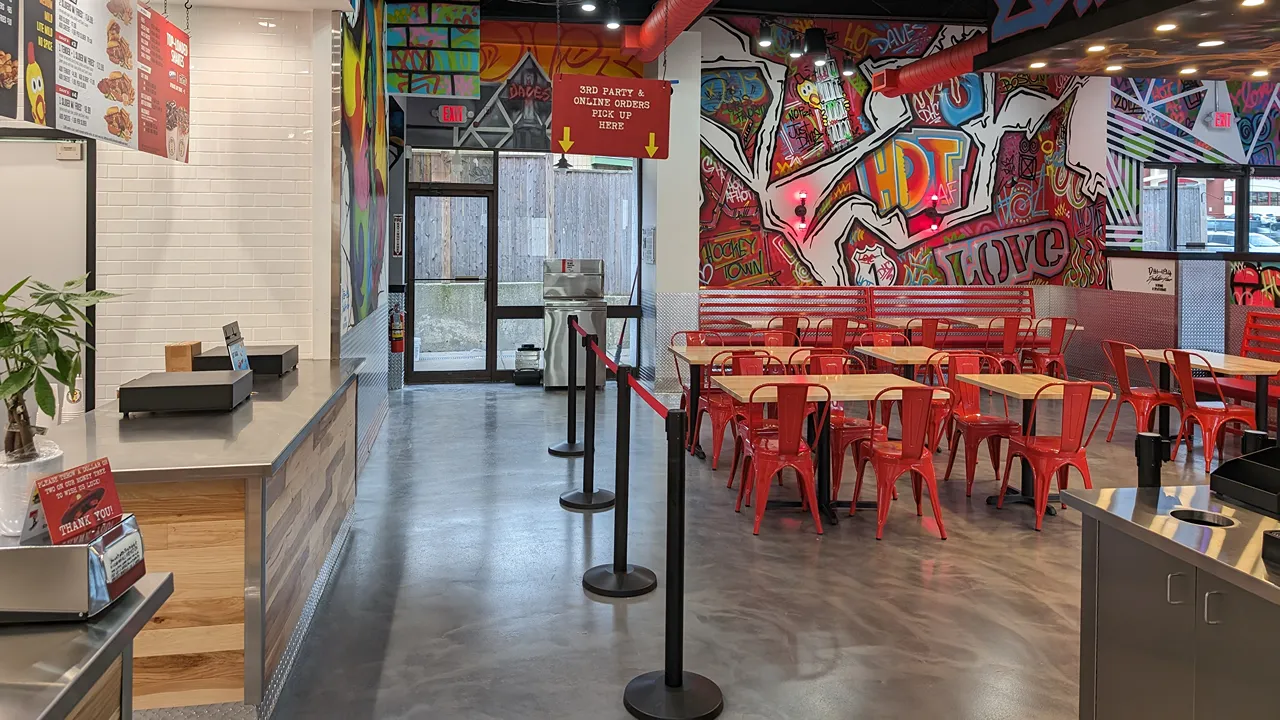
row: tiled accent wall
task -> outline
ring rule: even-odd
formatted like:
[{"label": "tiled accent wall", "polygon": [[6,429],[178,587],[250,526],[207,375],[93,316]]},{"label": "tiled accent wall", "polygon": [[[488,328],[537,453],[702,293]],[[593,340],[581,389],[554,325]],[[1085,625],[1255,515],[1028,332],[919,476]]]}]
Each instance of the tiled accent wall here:
[{"label": "tiled accent wall", "polygon": [[656,295],[655,291],[642,289],[640,296],[641,318],[638,324],[638,332],[640,340],[640,352],[638,363],[640,378],[652,385],[655,378],[656,366],[655,359],[658,353],[662,351],[657,338]]},{"label": "tiled accent wall", "polygon": [[389,350],[388,325],[389,305],[384,295],[383,303],[370,315],[342,336],[340,357],[344,360],[363,360],[358,371],[357,419],[358,457],[359,463],[362,467],[388,411],[389,394],[388,387]]},{"label": "tiled accent wall", "polygon": [[311,180],[312,137],[311,14],[196,6],[191,12],[191,108],[190,165],[186,165],[99,143],[97,286],[126,295],[98,307],[98,398],[112,398],[118,384],[163,367],[163,344],[192,338],[221,345],[221,325],[236,319],[249,343],[297,343],[302,357],[312,357],[311,275],[312,271]]},{"label": "tiled accent wall", "polygon": [[1071,339],[1066,352],[1068,373],[1071,378],[1109,382],[1114,383],[1114,373],[1101,348],[1103,339],[1119,340],[1144,348],[1151,347],[1160,348],[1177,346],[1177,320],[1176,305],[1170,296],[1147,293],[1126,292],[1103,289],[1053,286],[1035,286],[1036,313],[1041,317],[1065,316],[1073,318],[1083,327]]},{"label": "tiled accent wall", "polygon": [[[395,354],[389,354],[387,386],[389,390],[399,390],[403,388],[404,382],[404,372],[405,352]],[[406,306],[406,297],[404,292],[390,292],[388,301],[391,308],[399,307],[403,313]],[[406,352],[411,350],[406,341]]]},{"label": "tiled accent wall", "polygon": [[1224,316],[1227,293],[1226,286],[1226,261],[1215,259],[1178,260],[1177,288],[1178,292],[1179,331],[1175,347],[1193,348],[1219,352],[1224,351],[1226,336]]},{"label": "tiled accent wall", "polygon": [[680,391],[673,356],[667,349],[671,337],[674,332],[698,328],[698,297],[696,293],[657,293],[655,307],[656,322],[655,327],[657,343],[655,347],[655,376],[653,382],[654,391],[660,393],[674,393]]}]

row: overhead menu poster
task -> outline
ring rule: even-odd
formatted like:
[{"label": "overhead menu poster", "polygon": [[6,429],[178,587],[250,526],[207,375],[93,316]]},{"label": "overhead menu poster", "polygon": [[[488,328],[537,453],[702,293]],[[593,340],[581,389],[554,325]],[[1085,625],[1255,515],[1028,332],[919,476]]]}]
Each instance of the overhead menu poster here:
[{"label": "overhead menu poster", "polygon": [[17,109],[18,83],[20,74],[19,67],[19,33],[17,0],[0,0],[0,116],[15,118]]},{"label": "overhead menu poster", "polygon": [[188,36],[157,12],[136,4],[136,0],[24,0],[26,55],[24,84],[28,100],[25,120],[180,161],[186,162],[189,125],[189,97]]}]

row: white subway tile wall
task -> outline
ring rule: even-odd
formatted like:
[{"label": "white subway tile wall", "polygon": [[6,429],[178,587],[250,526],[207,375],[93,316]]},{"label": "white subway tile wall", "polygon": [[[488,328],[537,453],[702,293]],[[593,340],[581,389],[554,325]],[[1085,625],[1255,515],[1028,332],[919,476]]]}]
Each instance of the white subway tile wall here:
[{"label": "white subway tile wall", "polygon": [[[312,357],[311,276],[312,46],[310,13],[197,7],[191,11],[191,75],[190,164],[186,165],[99,143],[97,241],[98,287],[126,294],[98,307],[97,380],[99,402],[113,398],[118,384],[162,368],[164,343],[198,339],[210,345],[222,344],[221,326],[236,319],[249,343],[297,343],[302,357]],[[183,26],[181,3],[170,19]]]}]

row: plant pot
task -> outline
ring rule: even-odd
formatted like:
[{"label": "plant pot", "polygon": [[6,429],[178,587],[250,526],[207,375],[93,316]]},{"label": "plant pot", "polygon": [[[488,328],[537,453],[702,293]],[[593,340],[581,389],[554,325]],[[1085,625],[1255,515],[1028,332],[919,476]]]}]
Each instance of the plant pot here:
[{"label": "plant pot", "polygon": [[0,536],[17,536],[21,534],[30,497],[35,481],[63,470],[63,453],[56,443],[41,437],[36,437],[35,442],[38,455],[36,459],[19,462],[11,461],[0,451]]}]

